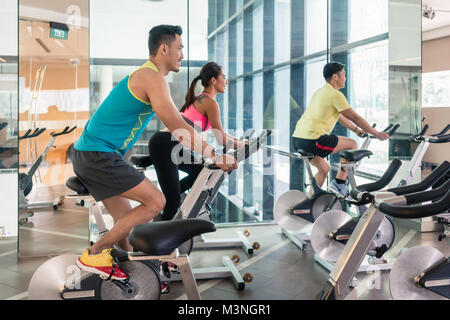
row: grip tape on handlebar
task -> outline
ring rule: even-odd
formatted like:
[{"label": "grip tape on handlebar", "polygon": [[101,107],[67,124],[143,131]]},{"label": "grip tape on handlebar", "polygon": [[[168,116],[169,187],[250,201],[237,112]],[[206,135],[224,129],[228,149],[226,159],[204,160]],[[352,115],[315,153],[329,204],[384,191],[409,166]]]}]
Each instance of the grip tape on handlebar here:
[{"label": "grip tape on handlebar", "polygon": [[354,199],[358,199],[357,198],[358,193],[363,192],[371,192],[383,189],[385,187],[390,183],[397,172],[401,166],[402,162],[398,159],[394,159],[390,164],[387,170],[379,180],[375,182],[361,185],[351,191],[351,195]]},{"label": "grip tape on handlebar", "polygon": [[400,206],[391,204],[384,202],[379,205],[378,209],[383,213],[396,218],[413,219],[429,217],[446,211],[450,208],[450,188],[443,197],[438,201],[431,204],[419,206]]},{"label": "grip tape on handlebar", "polygon": [[389,189],[386,191],[392,192],[397,195],[404,195],[416,192],[423,191],[427,189],[433,185],[440,179],[446,175],[450,170],[450,164],[448,161],[444,161],[435,169],[424,179],[420,183],[404,186]]}]

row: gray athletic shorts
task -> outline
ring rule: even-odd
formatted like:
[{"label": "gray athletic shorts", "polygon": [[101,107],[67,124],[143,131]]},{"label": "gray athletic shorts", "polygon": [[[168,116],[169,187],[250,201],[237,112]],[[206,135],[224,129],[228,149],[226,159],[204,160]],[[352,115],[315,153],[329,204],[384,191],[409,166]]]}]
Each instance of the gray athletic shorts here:
[{"label": "gray athletic shorts", "polygon": [[74,149],[72,160],[74,172],[89,191],[96,201],[101,201],[111,197],[119,195],[135,187],[145,179],[145,175],[134,168],[133,166],[123,159],[121,155],[111,152],[81,151]]}]

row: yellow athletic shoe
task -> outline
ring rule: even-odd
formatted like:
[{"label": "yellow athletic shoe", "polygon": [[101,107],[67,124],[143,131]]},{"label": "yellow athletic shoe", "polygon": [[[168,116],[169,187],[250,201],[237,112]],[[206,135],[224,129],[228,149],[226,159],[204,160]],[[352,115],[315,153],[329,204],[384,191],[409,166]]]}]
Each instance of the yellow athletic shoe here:
[{"label": "yellow athletic shoe", "polygon": [[94,255],[90,255],[88,249],[87,249],[82,253],[81,257],[77,259],[77,264],[80,269],[93,273],[98,274],[104,277],[108,278],[114,270],[114,272],[111,277],[111,279],[122,280],[126,280],[128,277],[126,273],[116,264],[115,270],[113,264],[114,260],[111,254],[112,247],[111,249],[104,249],[100,254]]}]

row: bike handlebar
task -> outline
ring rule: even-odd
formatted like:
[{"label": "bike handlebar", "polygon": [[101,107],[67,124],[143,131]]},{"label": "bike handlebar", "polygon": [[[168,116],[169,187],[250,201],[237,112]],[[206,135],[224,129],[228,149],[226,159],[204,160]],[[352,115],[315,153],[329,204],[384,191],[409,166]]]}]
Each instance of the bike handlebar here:
[{"label": "bike handlebar", "polygon": [[430,137],[429,142],[434,143],[445,143],[450,142],[450,134],[446,134],[448,135],[439,135],[435,137],[437,138],[431,138]]},{"label": "bike handlebar", "polygon": [[434,137],[438,136],[442,136],[446,134],[449,129],[450,131],[450,124],[448,124],[442,131],[436,134],[430,135]]},{"label": "bike handlebar", "polygon": [[34,133],[31,133],[32,129],[28,129],[24,135],[23,136],[19,136],[18,139],[19,140],[27,139],[36,137],[43,133],[45,130],[46,132],[46,128],[40,128],[42,129],[37,128],[32,132]]},{"label": "bike handlebar", "polygon": [[381,190],[385,187],[391,182],[395,175],[398,171],[402,164],[401,160],[395,159],[390,163],[388,168],[381,178],[375,182],[361,185],[356,188],[351,190],[350,194],[351,194],[352,198],[360,200],[365,197],[360,193],[366,193]]},{"label": "bike handlebar", "polygon": [[424,179],[420,183],[410,185],[392,188],[386,191],[391,192],[397,195],[404,195],[416,192],[423,191],[427,189],[433,185],[450,171],[450,164],[448,161],[444,161],[436,168]]},{"label": "bike handlebar", "polygon": [[[390,204],[386,202],[382,202],[377,208],[383,213],[396,218],[409,219],[423,218],[432,216],[446,211],[450,209],[450,190],[447,185],[447,189],[445,195],[439,200],[433,203],[417,206],[405,206]],[[433,193],[434,191],[428,191]]]},{"label": "bike handlebar", "polygon": [[[263,131],[258,138],[251,140],[249,140],[249,143],[244,146],[245,147],[239,150],[235,150],[233,153],[233,157],[239,162],[246,159],[253,153],[259,150],[259,149],[262,145],[265,142],[261,142],[261,141],[266,139],[273,132],[269,129],[264,131]],[[220,168],[214,163],[209,162],[211,161],[205,161],[205,167],[211,170],[219,170]]]},{"label": "bike handlebar", "polygon": [[59,132],[52,132],[50,135],[54,137],[62,135],[68,134],[74,131],[77,127],[75,126],[70,129],[69,128],[71,127],[67,126],[66,126],[63,131]]},{"label": "bike handlebar", "polygon": [[[400,126],[400,124],[394,124],[396,125],[390,124],[381,132],[389,133],[387,134],[392,137]],[[371,139],[375,139],[376,137],[372,135],[368,136],[370,135],[367,133],[363,133],[365,134],[357,135],[361,138],[365,138],[370,137]],[[374,124],[371,126],[374,128],[377,126]]]}]

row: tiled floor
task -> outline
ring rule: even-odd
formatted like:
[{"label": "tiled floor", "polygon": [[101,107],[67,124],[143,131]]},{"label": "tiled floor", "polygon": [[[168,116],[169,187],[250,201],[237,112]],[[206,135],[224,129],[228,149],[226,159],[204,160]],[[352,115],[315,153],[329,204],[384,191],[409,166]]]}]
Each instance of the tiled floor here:
[{"label": "tiled floor", "polygon": [[[237,266],[241,274],[252,273],[255,279],[241,291],[237,291],[229,279],[219,280],[199,280],[198,284],[203,299],[222,300],[270,300],[313,299],[325,283],[328,276],[328,271],[315,262],[312,248],[308,246],[302,251],[285,237],[277,225],[244,227],[220,228],[214,233],[205,236],[212,238],[235,237],[236,232],[241,232],[245,229],[250,230],[249,242],[258,241],[262,247],[250,258],[242,250],[237,248],[211,250],[194,250],[190,257],[192,267],[221,266],[222,256],[238,254],[241,259]],[[0,299],[26,299],[29,282],[35,270],[52,255],[69,252],[78,253],[85,249],[88,243],[88,231],[87,209],[75,206],[73,200],[66,200],[64,207],[57,211],[47,209],[36,213],[20,231],[19,244],[21,257],[17,259],[17,240],[0,240]],[[388,271],[374,274],[358,274],[358,285],[348,294],[347,299],[390,299],[388,283]],[[405,248],[421,244],[436,246],[446,255],[450,255],[450,247],[447,241],[437,242],[437,233],[423,233],[413,232],[396,223],[396,243],[403,241]],[[170,293],[162,296],[162,300],[186,298],[181,282],[172,282]],[[393,254],[399,254],[399,249]]]}]

